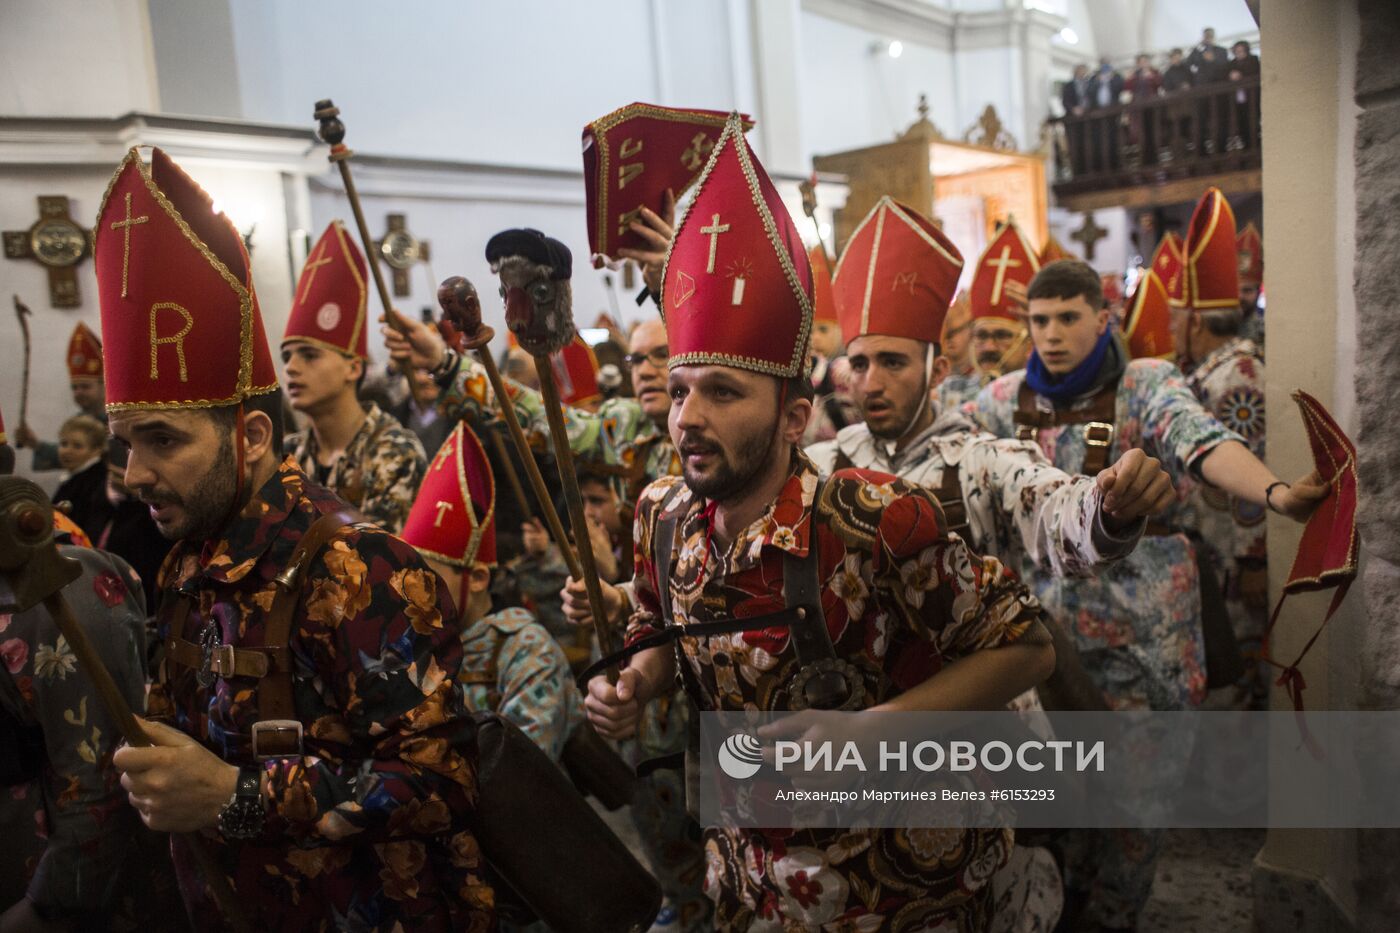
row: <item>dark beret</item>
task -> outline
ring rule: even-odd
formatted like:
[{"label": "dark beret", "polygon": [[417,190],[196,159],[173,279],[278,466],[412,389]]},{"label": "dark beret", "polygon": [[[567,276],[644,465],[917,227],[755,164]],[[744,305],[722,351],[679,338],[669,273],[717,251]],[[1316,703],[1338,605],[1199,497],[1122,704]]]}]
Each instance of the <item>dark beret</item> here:
[{"label": "dark beret", "polygon": [[572,259],[570,250],[561,242],[531,228],[521,228],[502,231],[491,238],[486,247],[486,260],[493,264],[506,257],[521,256],[533,262],[547,266],[553,270],[552,278],[557,281],[571,279]]}]

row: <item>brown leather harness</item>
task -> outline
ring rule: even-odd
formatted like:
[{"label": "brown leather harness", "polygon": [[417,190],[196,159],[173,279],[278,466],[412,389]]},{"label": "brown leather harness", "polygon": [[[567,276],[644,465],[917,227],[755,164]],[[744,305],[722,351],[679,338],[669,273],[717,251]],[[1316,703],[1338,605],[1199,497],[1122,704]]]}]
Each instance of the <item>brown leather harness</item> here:
[{"label": "brown leather harness", "polygon": [[252,757],[256,760],[302,755],[303,725],[296,717],[293,689],[294,662],[290,646],[294,615],[301,602],[301,581],[312,558],[320,552],[341,528],[358,520],[349,511],[322,514],[299,540],[284,570],[275,577],[276,590],[268,616],[262,647],[241,647],[219,643],[218,627],[211,618],[192,640],[189,627],[194,598],[188,593],[175,593],[162,604],[162,615],[169,624],[165,660],[187,670],[177,685],[173,678],[166,678],[174,695],[191,688],[190,680],[207,689],[215,678],[247,677],[257,680],[256,706],[260,719],[252,725],[249,737]]},{"label": "brown leather harness", "polygon": [[1070,425],[1084,425],[1086,451],[1081,473],[1091,476],[1096,475],[1108,466],[1115,433],[1116,400],[1118,384],[1116,380],[1093,396],[1088,405],[1071,409],[1059,409],[1039,406],[1037,395],[1026,382],[1022,381],[1018,394],[1018,403],[1013,415],[1017,439],[1035,442],[1038,430]]}]

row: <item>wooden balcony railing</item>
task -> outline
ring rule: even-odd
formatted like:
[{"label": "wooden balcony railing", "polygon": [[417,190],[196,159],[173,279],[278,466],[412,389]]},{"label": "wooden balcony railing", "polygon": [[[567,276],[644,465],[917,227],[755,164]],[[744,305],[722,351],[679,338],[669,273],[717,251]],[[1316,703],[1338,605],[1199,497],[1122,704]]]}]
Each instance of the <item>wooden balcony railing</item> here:
[{"label": "wooden balcony railing", "polygon": [[1056,158],[1054,190],[1060,197],[1114,189],[1166,183],[1178,179],[1258,169],[1261,165],[1260,132],[1260,82],[1257,77],[1186,90],[1053,120]]}]

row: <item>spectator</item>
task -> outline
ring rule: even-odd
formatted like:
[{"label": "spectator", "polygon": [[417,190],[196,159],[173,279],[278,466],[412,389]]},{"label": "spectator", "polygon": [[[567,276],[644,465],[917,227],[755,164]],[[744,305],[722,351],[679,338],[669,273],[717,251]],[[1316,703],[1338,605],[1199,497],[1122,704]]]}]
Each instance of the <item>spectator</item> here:
[{"label": "spectator", "polygon": [[1125,80],[1123,86],[1130,94],[1134,102],[1145,101],[1157,96],[1160,92],[1163,84],[1162,74],[1151,65],[1150,55],[1140,54],[1136,57],[1134,69]]},{"label": "spectator", "polygon": [[[1119,142],[1118,117],[1093,121],[1091,132],[1095,169],[1115,171],[1119,168]],[[1090,95],[1091,109],[1101,110],[1117,106],[1124,87],[1124,78],[1114,70],[1108,60],[1100,59],[1100,65],[1090,84]],[[1103,165],[1106,148],[1107,166]]]},{"label": "spectator", "polygon": [[1162,74],[1162,89],[1168,94],[1189,88],[1192,83],[1192,74],[1190,66],[1184,61],[1183,52],[1181,48],[1174,48],[1169,52],[1168,66]]},{"label": "spectator", "polygon": [[[1131,143],[1139,147],[1142,165],[1152,164],[1157,161],[1157,131],[1160,114],[1158,107],[1151,110],[1136,108],[1130,114],[1129,130]],[[1134,71],[1125,79],[1124,86],[1134,103],[1145,103],[1154,99],[1161,93],[1162,77],[1159,71],[1152,66],[1150,57],[1146,54],[1139,54],[1136,59]]]},{"label": "spectator", "polygon": [[454,425],[444,418],[436,406],[440,390],[430,373],[423,370],[413,370],[407,377],[408,392],[401,402],[386,409],[399,423],[417,436],[429,461],[434,457]]},{"label": "spectator", "polygon": [[1062,101],[1066,114],[1076,116],[1082,115],[1089,108],[1089,91],[1091,83],[1086,65],[1080,64],[1074,67],[1072,79],[1064,84],[1062,91]]},{"label": "spectator", "polygon": [[1091,108],[1102,109],[1115,106],[1119,103],[1119,98],[1124,88],[1124,79],[1113,68],[1107,58],[1100,59],[1100,65],[1090,84],[1090,96]]},{"label": "spectator", "polygon": [[1215,63],[1214,67],[1218,68],[1220,64],[1225,62],[1227,56],[1224,48],[1215,43],[1215,32],[1213,28],[1208,27],[1203,30],[1201,42],[1194,48],[1187,62],[1196,78],[1193,83],[1197,85],[1212,83],[1212,80],[1200,80],[1200,75],[1202,63],[1207,61]]},{"label": "spectator", "polygon": [[1231,57],[1229,63],[1229,79],[1235,81],[1258,77],[1260,73],[1260,63],[1258,57],[1252,54],[1248,41],[1241,40],[1233,44],[1231,48]]}]

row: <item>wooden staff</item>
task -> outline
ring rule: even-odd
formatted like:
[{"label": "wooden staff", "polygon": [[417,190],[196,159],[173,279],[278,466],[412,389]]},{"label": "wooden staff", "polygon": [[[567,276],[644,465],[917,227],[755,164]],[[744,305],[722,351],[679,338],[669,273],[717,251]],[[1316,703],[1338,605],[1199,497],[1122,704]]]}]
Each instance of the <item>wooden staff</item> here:
[{"label": "wooden staff", "polygon": [[[621,640],[604,614],[604,601],[583,506],[577,475],[564,423],[563,408],[556,384],[552,363],[548,355],[532,355],[539,378],[558,468],[572,527],[575,531],[579,558],[583,571],[582,575],[572,574],[575,579],[584,579],[592,615],[603,655],[610,655],[621,649]],[[616,669],[609,669],[609,679],[616,681]]]},{"label": "wooden staff", "polygon": [[27,427],[27,409],[30,379],[32,342],[28,321],[31,311],[19,298],[17,294],[12,297],[22,333],[22,342],[23,358],[21,396],[18,427]]},{"label": "wooden staff", "polygon": [[[81,563],[61,555],[53,537],[53,511],[41,490],[31,482],[17,477],[0,477],[0,537],[6,541],[0,549],[0,568],[5,578],[5,590],[0,592],[0,604],[6,612],[23,611],[41,601],[94,686],[99,700],[129,745],[145,748],[153,744],[138,724],[131,709],[62,593],[63,588],[82,574]],[[253,928],[244,915],[227,878],[199,835],[177,834],[188,845],[221,912],[238,933],[252,933]]]},{"label": "wooden staff", "polygon": [[799,183],[799,188],[802,200],[803,211],[812,221],[815,229],[818,241],[824,255],[828,255],[825,243],[821,233],[821,226],[816,216],[817,202],[815,193],[816,183],[816,177],[814,172],[809,178]]},{"label": "wooden staff", "polygon": [[[317,101],[314,116],[319,121],[318,136],[332,148],[327,159],[338,167],[356,223],[363,247],[384,311],[386,323],[401,335],[406,331],[405,324],[394,307],[379,262],[380,255],[368,230],[349,164],[353,151],[344,145],[345,127],[339,116],[339,110],[330,99]],[[410,365],[405,363],[400,368],[408,376]]]},{"label": "wooden staff", "polygon": [[[454,276],[445,280],[438,288],[438,300],[446,322],[452,326],[454,348],[461,352],[474,349],[486,373],[509,433],[529,479],[547,526],[573,577],[578,580],[583,574],[582,566],[568,539],[518,419],[488,345],[495,331],[482,322],[476,288],[463,276]],[[511,475],[517,487],[519,480]]]}]

